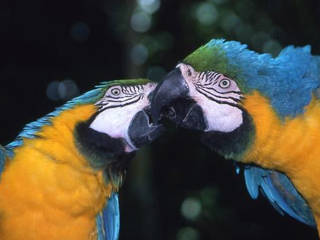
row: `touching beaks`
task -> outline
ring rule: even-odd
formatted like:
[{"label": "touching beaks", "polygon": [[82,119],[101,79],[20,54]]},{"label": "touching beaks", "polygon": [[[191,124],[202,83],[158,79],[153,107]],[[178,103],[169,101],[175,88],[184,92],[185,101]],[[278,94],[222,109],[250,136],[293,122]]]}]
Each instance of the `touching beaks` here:
[{"label": "touching beaks", "polygon": [[168,109],[177,99],[187,97],[189,92],[189,89],[187,84],[183,77],[179,68],[175,68],[173,71],[169,72],[165,78],[162,83],[158,84],[153,95],[151,103],[151,112],[152,118],[154,122],[159,122],[162,112],[170,110]]},{"label": "touching beaks", "polygon": [[168,119],[175,123],[180,127],[189,128],[200,130],[206,130],[206,124],[203,113],[201,108],[190,96],[190,90],[187,82],[183,76],[181,71],[181,67],[178,65],[174,70],[167,74],[163,81],[155,89],[151,103],[151,114],[153,122],[157,122],[164,118]]},{"label": "touching beaks", "polygon": [[132,143],[136,148],[140,148],[144,145],[149,144],[159,137],[164,131],[165,129],[163,125],[157,123],[153,123],[151,120],[150,111],[150,106],[149,106],[144,109],[138,112],[133,118],[129,126],[128,133],[130,139]]}]

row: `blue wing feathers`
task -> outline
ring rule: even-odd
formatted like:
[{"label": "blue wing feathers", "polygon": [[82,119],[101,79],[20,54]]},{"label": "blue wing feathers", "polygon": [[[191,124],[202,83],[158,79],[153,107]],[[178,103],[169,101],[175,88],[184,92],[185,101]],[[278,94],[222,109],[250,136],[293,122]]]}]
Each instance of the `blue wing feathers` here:
[{"label": "blue wing feathers", "polygon": [[0,145],[0,174],[2,173],[5,163],[5,162],[7,158],[7,153],[4,147]]},{"label": "blue wing feathers", "polygon": [[256,175],[251,173],[252,172],[248,170],[244,170],[245,183],[248,191],[251,197],[251,198],[256,199],[258,198],[259,192],[259,185],[255,183],[258,181],[255,178]]},{"label": "blue wing feathers", "polygon": [[286,175],[277,171],[269,170],[254,166],[246,166],[244,170],[244,175],[247,188],[249,193],[252,198],[256,199],[259,194],[259,190],[265,195],[276,210],[283,215],[285,213],[299,221],[311,226],[316,226],[312,213],[307,203],[304,199],[299,193]]},{"label": "blue wing feathers", "polygon": [[104,215],[105,224],[107,240],[117,240],[119,235],[120,225],[120,214],[119,207],[118,194],[114,193],[111,197],[108,202],[107,208]]},{"label": "blue wing feathers", "polygon": [[113,192],[106,206],[101,213],[97,216],[96,221],[97,226],[98,236],[97,240],[117,240],[119,236],[120,224],[120,216],[119,205],[118,194]]}]

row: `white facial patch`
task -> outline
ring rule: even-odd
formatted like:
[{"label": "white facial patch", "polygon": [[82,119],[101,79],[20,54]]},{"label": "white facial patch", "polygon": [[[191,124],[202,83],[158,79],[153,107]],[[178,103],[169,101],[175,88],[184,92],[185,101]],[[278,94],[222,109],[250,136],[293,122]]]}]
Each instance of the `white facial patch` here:
[{"label": "white facial patch", "polygon": [[243,96],[235,81],[228,78],[221,74],[214,72],[197,72],[189,65],[181,63],[177,66],[180,70],[189,87],[189,96],[201,107],[207,122],[207,128],[205,131],[231,132],[240,126],[243,122],[243,111],[237,106]]},{"label": "white facial patch", "polygon": [[[128,135],[129,126],[134,116],[140,111],[150,104],[148,97],[149,93],[155,89],[156,85],[155,83],[149,83],[144,85],[140,85],[140,89],[135,86],[126,86],[126,88],[119,86],[114,86],[109,89],[108,90],[105,95],[97,104],[102,110],[96,117],[94,121],[90,124],[90,128],[94,129],[96,131],[107,134],[111,137],[116,138],[121,138],[125,140],[126,144],[126,152],[130,152],[136,150],[136,148],[132,143]],[[120,94],[118,90],[122,92]]]},{"label": "white facial patch", "polygon": [[225,104],[221,104],[213,101],[208,101],[208,99],[202,95],[201,97],[199,93],[195,93],[198,97],[194,97],[195,101],[200,105],[206,117],[208,125],[206,131],[231,132],[237,128],[243,123],[243,119],[242,112],[239,108]]}]

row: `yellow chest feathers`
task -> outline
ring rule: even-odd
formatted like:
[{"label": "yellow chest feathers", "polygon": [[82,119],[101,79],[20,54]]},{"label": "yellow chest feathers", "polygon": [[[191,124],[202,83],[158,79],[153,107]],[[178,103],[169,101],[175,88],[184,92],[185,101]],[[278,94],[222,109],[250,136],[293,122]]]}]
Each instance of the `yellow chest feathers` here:
[{"label": "yellow chest feathers", "polygon": [[91,169],[84,157],[77,150],[74,144],[73,131],[75,124],[80,120],[87,120],[95,111],[94,106],[87,105],[66,111],[54,119],[52,125],[43,127],[38,134],[39,138],[24,140],[24,145],[15,149],[15,156],[6,167],[1,177],[0,186],[0,239],[96,239],[95,216],[104,206],[107,198],[111,193],[111,186],[104,183],[103,172]]},{"label": "yellow chest feathers", "polygon": [[320,101],[314,98],[305,109],[304,113],[293,118],[288,118],[282,121],[277,116],[270,106],[269,102],[263,97],[256,93],[246,98],[244,105],[253,119],[255,127],[255,140],[242,161],[249,163],[254,163],[260,166],[277,170],[284,172],[289,177],[300,192],[309,203],[315,213],[320,214],[320,134]]},{"label": "yellow chest feathers", "polygon": [[304,113],[293,118],[287,118],[281,121],[271,107],[267,99],[256,93],[247,97],[243,104],[253,119],[255,130],[255,137],[251,147],[244,158],[244,162],[253,162],[266,167],[280,169],[287,172],[295,171],[302,168],[307,164],[317,159],[320,154],[320,148],[318,148],[320,141],[320,101],[314,98],[309,105],[305,109]]}]

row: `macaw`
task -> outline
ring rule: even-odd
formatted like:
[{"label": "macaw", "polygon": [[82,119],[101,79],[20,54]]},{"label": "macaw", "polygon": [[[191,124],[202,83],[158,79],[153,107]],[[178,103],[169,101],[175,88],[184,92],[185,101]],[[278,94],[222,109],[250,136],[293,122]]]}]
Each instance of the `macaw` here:
[{"label": "macaw", "polygon": [[156,88],[151,105],[151,114],[155,122],[164,117],[169,118],[179,126],[200,131],[202,142],[210,148],[228,159],[232,159],[244,166],[244,173],[245,181],[248,191],[252,198],[257,198],[260,189],[280,213],[286,213],[292,217],[308,225],[320,227],[320,148],[318,144],[320,140],[320,57],[311,55],[311,46],[299,47],[289,46],[283,49],[275,59],[269,54],[260,54],[250,50],[244,45],[236,41],[228,41],[221,39],[213,39],[190,54],[174,68]]},{"label": "macaw", "polygon": [[118,240],[119,228],[119,206],[117,193],[124,177],[128,163],[133,157],[135,151],[143,145],[151,142],[160,135],[163,130],[163,126],[159,124],[153,124],[150,120],[150,97],[157,84],[144,79],[110,81],[102,83],[94,89],[68,102],[54,111],[34,122],[27,124],[23,130],[14,141],[5,146],[0,148],[0,235],[2,240],[21,240],[42,239],[59,240],[63,239],[92,240]]}]

